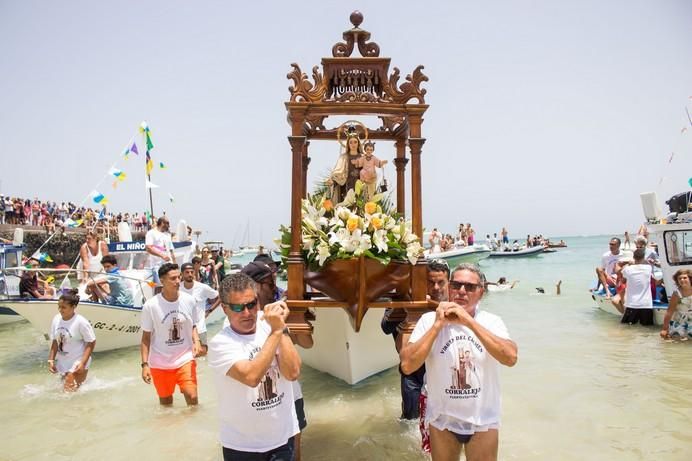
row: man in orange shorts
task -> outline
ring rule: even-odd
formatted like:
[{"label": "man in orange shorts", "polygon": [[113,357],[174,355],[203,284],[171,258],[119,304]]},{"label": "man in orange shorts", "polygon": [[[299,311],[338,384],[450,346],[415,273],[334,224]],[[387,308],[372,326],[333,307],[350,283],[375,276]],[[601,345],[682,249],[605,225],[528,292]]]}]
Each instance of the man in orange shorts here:
[{"label": "man in orange shorts", "polygon": [[162,292],[147,301],[143,307],[141,316],[142,338],[141,342],[142,380],[149,385],[153,380],[161,405],[172,405],[174,392],[177,384],[188,405],[198,405],[195,357],[199,354],[201,347],[196,325],[200,320],[198,311],[195,307],[196,299],[185,293],[179,292],[180,272],[177,264],[165,263],[157,271],[162,284]]}]

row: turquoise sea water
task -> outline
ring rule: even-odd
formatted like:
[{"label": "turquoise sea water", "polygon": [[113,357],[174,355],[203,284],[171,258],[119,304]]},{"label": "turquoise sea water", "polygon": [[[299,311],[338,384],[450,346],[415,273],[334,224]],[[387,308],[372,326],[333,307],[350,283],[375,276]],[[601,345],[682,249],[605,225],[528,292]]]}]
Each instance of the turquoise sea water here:
[{"label": "turquoise sea water", "polygon": [[[563,237],[570,246],[551,254],[516,260],[483,260],[481,265],[491,281],[503,276],[520,282],[511,292],[489,294],[482,302],[483,308],[501,316],[519,347],[519,364],[502,370],[503,418],[500,434],[500,460],[688,460],[692,451],[692,344],[660,340],[657,329],[619,325],[617,317],[596,310],[587,290],[594,277],[593,270],[607,246],[609,236],[594,237]],[[0,327],[0,367],[3,446],[0,460],[63,460],[178,459],[221,460],[217,431],[216,395],[204,358],[199,363],[200,408],[187,410],[178,395],[173,409],[160,409],[153,388],[141,383],[138,348],[95,354],[89,378],[78,394],[67,396],[60,392],[58,380],[48,373],[45,363],[49,344],[26,322]],[[420,451],[417,425],[399,420],[399,377],[396,369],[388,370],[352,386],[304,366],[302,378],[308,424],[303,436],[303,460],[428,460]],[[554,285],[562,279],[562,296],[555,296]],[[538,295],[534,287],[544,287],[546,294]]]}]

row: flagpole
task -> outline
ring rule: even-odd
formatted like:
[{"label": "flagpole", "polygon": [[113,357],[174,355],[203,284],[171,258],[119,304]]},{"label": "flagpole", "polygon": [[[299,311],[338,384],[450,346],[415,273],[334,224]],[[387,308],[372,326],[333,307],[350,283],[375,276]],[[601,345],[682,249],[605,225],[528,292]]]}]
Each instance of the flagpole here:
[{"label": "flagpole", "polygon": [[[149,187],[148,190],[149,190],[150,208],[150,212],[152,220],[153,222],[154,216],[153,202],[152,187]],[[151,184],[151,178],[149,173],[147,176],[150,184]]]}]

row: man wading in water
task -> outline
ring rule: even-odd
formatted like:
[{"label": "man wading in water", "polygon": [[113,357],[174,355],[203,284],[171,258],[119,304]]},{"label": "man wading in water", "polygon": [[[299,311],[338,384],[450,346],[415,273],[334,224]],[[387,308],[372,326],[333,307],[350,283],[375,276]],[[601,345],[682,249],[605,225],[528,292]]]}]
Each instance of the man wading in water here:
[{"label": "man wading in water", "polygon": [[428,395],[427,399],[426,420],[430,432],[431,452],[433,461],[458,461],[463,447],[467,461],[497,459],[500,409],[499,364],[513,366],[517,360],[517,346],[509,337],[508,332],[500,317],[479,309],[479,302],[485,291],[485,277],[475,265],[463,264],[454,269],[449,284],[449,302],[441,302],[435,312],[426,313],[420,318],[408,343],[400,353],[402,373],[410,374],[425,363]]}]

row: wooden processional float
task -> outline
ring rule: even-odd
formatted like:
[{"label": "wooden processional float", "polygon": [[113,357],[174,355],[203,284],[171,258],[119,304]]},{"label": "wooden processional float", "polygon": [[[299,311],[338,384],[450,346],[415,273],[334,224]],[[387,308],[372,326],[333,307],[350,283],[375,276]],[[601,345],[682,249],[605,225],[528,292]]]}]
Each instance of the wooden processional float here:
[{"label": "wooden processional float", "polygon": [[[425,102],[426,90],[419,87],[427,79],[419,65],[399,86],[400,71],[396,67],[389,74],[390,58],[380,56],[380,46],[370,41],[370,33],[360,28],[364,16],[356,10],[349,16],[353,27],[343,33],[343,41],[332,46],[332,57],[323,57],[321,72],[316,65],[312,70],[313,83],[297,64],[291,64],[293,70],[286,76],[294,82],[290,89],[290,100],[285,103],[292,134],[288,137],[292,152],[291,229],[290,249],[287,260],[288,284],[286,301],[291,311],[288,321],[289,330],[298,335],[312,335],[312,326],[306,318],[308,308],[344,308],[349,315],[354,331],[359,331],[367,310],[374,308],[395,308],[395,314],[390,319],[406,319],[399,327],[404,332],[411,332],[417,320],[428,308],[426,297],[427,263],[421,254],[415,264],[393,261],[386,266],[376,260],[364,257],[331,261],[317,271],[308,270],[301,253],[301,200],[307,197],[307,174],[310,161],[309,148],[310,140],[338,140],[340,127],[330,128],[325,126],[330,116],[377,116],[381,121],[381,126],[367,129],[370,140],[393,141],[396,152],[396,211],[403,216],[406,202],[405,172],[408,162],[407,147],[411,158],[410,189],[412,231],[420,238],[423,232],[422,219],[421,153],[425,140],[422,136],[423,115],[429,106]],[[352,56],[356,45],[361,57]]]}]

